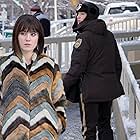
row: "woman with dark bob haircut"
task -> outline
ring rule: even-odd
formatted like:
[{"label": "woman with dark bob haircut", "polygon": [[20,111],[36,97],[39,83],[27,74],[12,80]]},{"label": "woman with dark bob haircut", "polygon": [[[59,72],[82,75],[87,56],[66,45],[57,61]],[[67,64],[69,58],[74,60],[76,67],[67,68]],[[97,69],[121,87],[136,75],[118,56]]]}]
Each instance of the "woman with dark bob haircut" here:
[{"label": "woman with dark bob haircut", "polygon": [[54,60],[43,53],[44,39],[43,31],[42,26],[38,20],[34,16],[25,14],[19,17],[16,22],[13,31],[12,45],[13,51],[10,55],[2,57],[0,60],[0,98],[1,102],[0,107],[0,131],[1,139],[8,140],[39,140],[43,139],[50,140],[58,140],[61,133],[64,132],[66,125],[66,120],[65,105],[66,101],[61,74],[59,67],[54,61]]},{"label": "woman with dark bob haircut", "polygon": [[21,52],[18,40],[18,36],[20,32],[25,31],[33,32],[37,32],[39,36],[38,38],[38,42],[37,46],[34,51],[36,51],[39,56],[43,51],[44,45],[44,34],[43,29],[41,24],[40,26],[40,22],[33,17],[35,16],[28,15],[24,15],[18,18],[16,23],[15,24],[15,28],[13,30],[12,45],[14,51],[17,56],[21,56]]}]

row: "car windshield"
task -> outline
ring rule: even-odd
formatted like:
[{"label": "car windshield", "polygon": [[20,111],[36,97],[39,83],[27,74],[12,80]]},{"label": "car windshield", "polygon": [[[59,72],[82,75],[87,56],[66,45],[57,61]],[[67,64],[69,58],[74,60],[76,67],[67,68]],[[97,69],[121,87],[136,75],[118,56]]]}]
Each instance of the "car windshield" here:
[{"label": "car windshield", "polygon": [[131,12],[135,12],[138,11],[137,7],[133,6],[129,7],[125,6],[120,6],[122,7],[116,7],[112,8],[109,10],[109,14],[117,14],[122,13],[127,10]]}]

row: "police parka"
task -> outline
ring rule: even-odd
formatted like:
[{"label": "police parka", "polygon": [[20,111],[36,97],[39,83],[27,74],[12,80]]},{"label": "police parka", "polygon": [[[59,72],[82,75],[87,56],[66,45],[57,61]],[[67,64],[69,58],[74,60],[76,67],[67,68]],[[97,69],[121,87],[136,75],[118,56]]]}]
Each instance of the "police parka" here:
[{"label": "police parka", "polygon": [[76,37],[76,41],[74,45],[72,54],[71,59],[71,65],[69,70],[66,74],[64,78],[64,85],[66,93],[70,91],[68,90],[75,84],[76,84],[79,79],[82,79],[80,84],[81,94],[82,92],[84,102],[90,102],[107,101],[112,100],[124,94],[124,91],[120,81],[121,72],[122,68],[121,58],[120,57],[119,52],[116,41],[113,34],[108,30],[104,21],[100,19],[96,19],[92,20],[86,20],[75,26],[74,31],[78,33]]}]

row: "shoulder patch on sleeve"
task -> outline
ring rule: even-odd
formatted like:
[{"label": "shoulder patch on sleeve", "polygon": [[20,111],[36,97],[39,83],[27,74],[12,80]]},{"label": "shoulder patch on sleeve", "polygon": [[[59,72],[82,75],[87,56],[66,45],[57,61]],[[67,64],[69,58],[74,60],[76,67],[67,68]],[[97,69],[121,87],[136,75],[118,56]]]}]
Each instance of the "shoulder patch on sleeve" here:
[{"label": "shoulder patch on sleeve", "polygon": [[77,39],[74,45],[75,48],[81,47],[80,46],[82,42],[82,39],[78,38],[80,39]]}]

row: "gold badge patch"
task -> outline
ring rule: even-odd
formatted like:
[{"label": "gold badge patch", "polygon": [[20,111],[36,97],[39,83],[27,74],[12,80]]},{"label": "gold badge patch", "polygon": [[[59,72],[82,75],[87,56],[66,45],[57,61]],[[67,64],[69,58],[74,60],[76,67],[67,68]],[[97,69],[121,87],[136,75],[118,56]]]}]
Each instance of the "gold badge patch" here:
[{"label": "gold badge patch", "polygon": [[78,38],[80,39],[77,39],[74,45],[75,48],[77,48],[81,45],[82,41],[82,39]]}]

